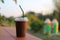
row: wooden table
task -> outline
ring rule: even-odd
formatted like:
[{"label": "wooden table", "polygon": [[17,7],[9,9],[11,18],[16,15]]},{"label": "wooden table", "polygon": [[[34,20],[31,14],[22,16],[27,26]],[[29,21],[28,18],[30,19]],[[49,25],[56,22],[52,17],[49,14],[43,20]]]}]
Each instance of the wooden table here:
[{"label": "wooden table", "polygon": [[[17,38],[16,35],[16,28],[6,27],[0,27],[0,40],[21,40],[21,38]],[[41,39],[31,35],[32,34],[26,33],[26,37],[25,40],[41,40]]]}]

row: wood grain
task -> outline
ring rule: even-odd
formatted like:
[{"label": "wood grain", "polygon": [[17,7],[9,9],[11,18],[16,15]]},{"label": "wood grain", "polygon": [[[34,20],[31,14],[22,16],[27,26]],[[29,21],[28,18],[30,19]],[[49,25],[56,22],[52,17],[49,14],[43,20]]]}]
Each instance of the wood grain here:
[{"label": "wood grain", "polygon": [[4,27],[0,27],[0,40],[41,40],[41,39],[34,36],[28,33],[26,33],[26,37],[24,38],[17,38],[16,35],[16,28]]}]

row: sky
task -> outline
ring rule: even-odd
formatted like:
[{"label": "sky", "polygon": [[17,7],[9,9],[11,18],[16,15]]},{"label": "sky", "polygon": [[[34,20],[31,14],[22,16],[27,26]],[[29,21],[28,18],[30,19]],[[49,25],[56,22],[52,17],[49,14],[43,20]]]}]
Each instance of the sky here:
[{"label": "sky", "polygon": [[41,13],[45,14],[52,13],[55,7],[53,1],[54,0],[17,0],[17,4],[14,3],[13,0],[5,0],[5,3],[3,5],[0,1],[0,8],[1,6],[0,10],[0,14],[5,15],[7,17],[8,17],[12,16],[17,17],[22,15],[22,13],[19,7],[20,4],[23,9],[25,13],[29,11],[33,11],[37,13]]}]

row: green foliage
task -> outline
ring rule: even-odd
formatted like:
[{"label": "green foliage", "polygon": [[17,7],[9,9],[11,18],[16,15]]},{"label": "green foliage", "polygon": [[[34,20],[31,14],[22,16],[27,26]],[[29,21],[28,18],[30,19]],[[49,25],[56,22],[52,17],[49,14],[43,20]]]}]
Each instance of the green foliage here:
[{"label": "green foliage", "polygon": [[11,25],[14,24],[14,17],[12,15],[11,17],[7,18],[9,26],[13,26]]},{"label": "green foliage", "polygon": [[3,4],[4,2],[4,0],[0,0]]},{"label": "green foliage", "polygon": [[4,23],[6,19],[4,15],[3,17],[0,13],[0,25],[3,26],[4,26]]},{"label": "green foliage", "polygon": [[31,30],[35,31],[36,32],[43,28],[45,19],[48,18],[52,21],[55,17],[58,21],[59,23],[59,29],[60,27],[60,20],[59,16],[60,18],[60,13],[58,13],[58,12],[54,10],[53,13],[45,15],[42,15],[42,12],[41,14],[39,13],[40,14],[35,14],[35,12],[31,12],[31,11],[25,14],[25,16],[27,16],[29,20],[29,24],[31,28]]},{"label": "green foliage", "polygon": [[12,26],[14,23],[14,17],[11,17],[7,18],[3,15],[0,14],[0,26]]},{"label": "green foliage", "polygon": [[44,22],[37,17],[34,12],[29,12],[24,16],[27,16],[29,20],[29,22],[28,22],[30,25],[31,30],[35,32],[37,32],[41,30],[43,28]]},{"label": "green foliage", "polygon": [[31,30],[34,30],[32,31],[37,32],[41,30],[42,28],[43,30],[43,24],[44,26],[43,22],[36,20],[38,21],[34,21],[30,24],[31,26]]}]

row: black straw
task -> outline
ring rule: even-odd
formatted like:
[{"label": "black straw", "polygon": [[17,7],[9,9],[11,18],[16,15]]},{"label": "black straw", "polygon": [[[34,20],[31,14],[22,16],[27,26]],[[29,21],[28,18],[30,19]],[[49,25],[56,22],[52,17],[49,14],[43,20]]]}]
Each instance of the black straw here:
[{"label": "black straw", "polygon": [[24,12],[20,4],[19,6],[22,12],[23,17],[22,15],[23,19],[24,17]]}]

